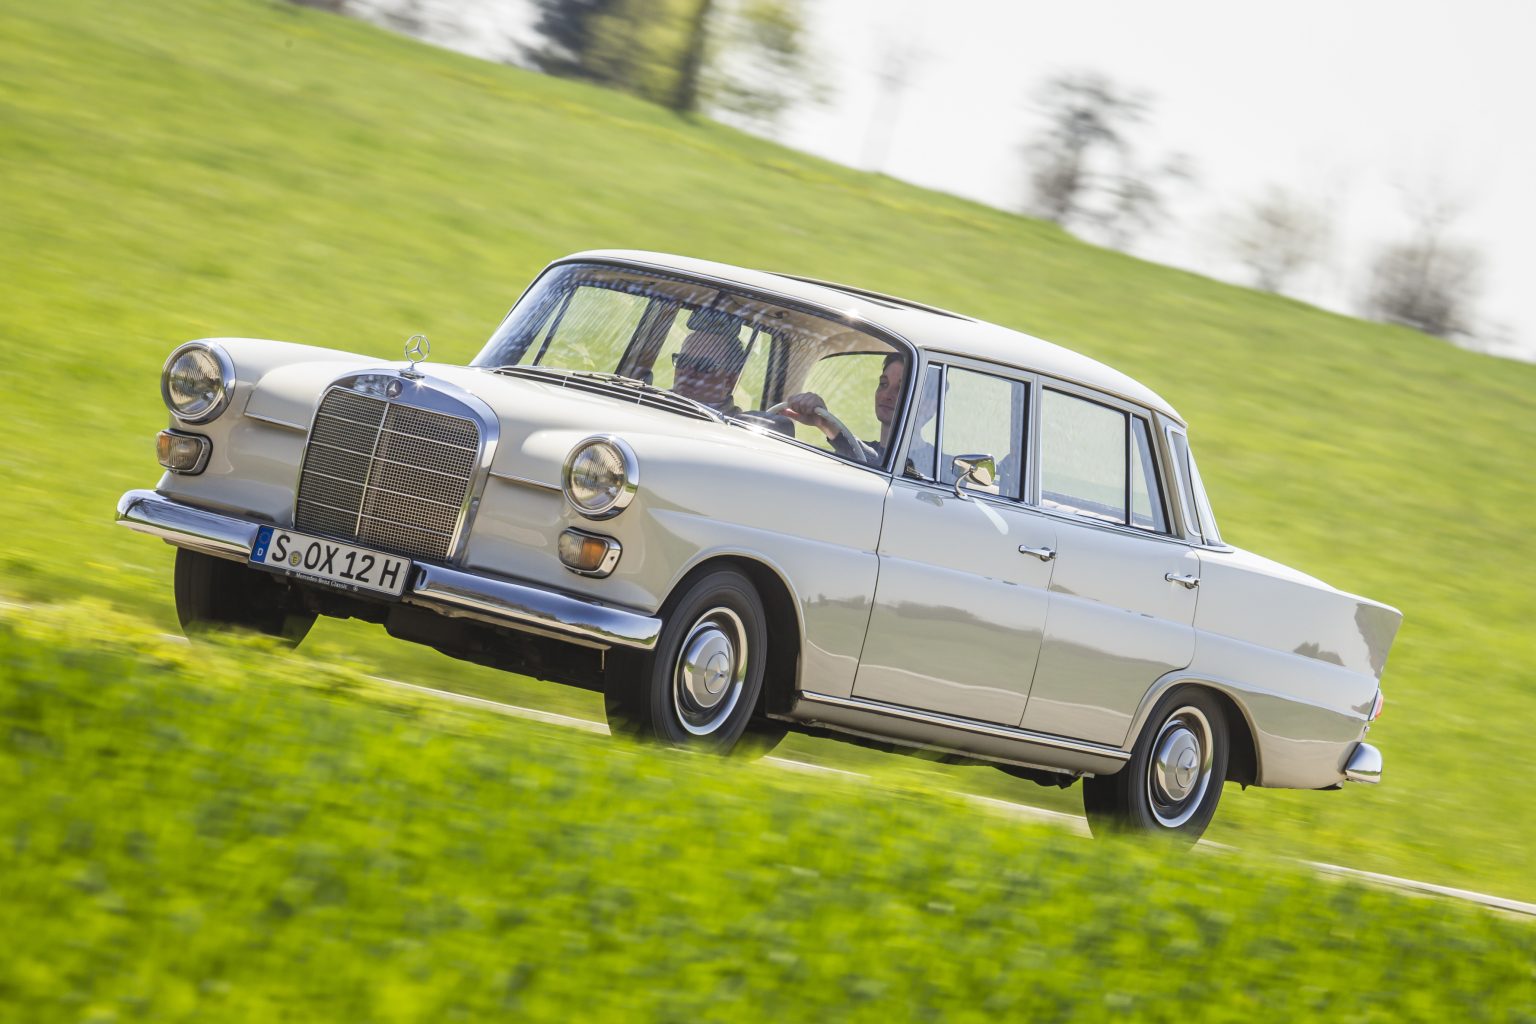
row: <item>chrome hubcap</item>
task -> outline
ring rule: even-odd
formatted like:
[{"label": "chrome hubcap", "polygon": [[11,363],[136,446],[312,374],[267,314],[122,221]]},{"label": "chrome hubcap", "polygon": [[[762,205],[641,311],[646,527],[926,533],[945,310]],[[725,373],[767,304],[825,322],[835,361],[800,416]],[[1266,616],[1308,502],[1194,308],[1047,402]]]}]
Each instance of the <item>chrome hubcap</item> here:
[{"label": "chrome hubcap", "polygon": [[1183,707],[1165,721],[1153,745],[1147,780],[1148,797],[1153,816],[1165,827],[1177,827],[1188,821],[1199,807],[1211,783],[1212,765],[1212,736],[1209,723],[1203,713],[1193,707]]},{"label": "chrome hubcap", "polygon": [[673,675],[673,700],[680,724],[693,735],[707,735],[718,729],[736,707],[745,680],[748,654],[744,628],[740,618],[728,608],[717,607],[708,611],[696,621],[681,644]]}]

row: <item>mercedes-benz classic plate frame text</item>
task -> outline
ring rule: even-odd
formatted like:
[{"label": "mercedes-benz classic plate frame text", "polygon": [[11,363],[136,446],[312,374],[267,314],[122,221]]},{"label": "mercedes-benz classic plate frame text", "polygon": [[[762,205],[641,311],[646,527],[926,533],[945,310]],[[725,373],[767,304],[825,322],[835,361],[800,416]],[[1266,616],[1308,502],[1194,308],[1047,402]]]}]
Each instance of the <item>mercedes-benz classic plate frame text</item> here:
[{"label": "mercedes-benz classic plate frame text", "polygon": [[1198,837],[1212,819],[1226,782],[1312,790],[1380,780],[1383,755],[1364,738],[1382,705],[1381,677],[1402,616],[1395,609],[1225,543],[1195,461],[1190,427],[1168,401],[1140,382],[1075,352],[971,317],[858,288],[656,253],[598,250],[558,260],[539,274],[467,367],[432,363],[426,338],[412,337],[400,362],[277,341],[215,337],[176,346],[162,376],[162,399],[171,413],[158,485],[122,496],[118,521],[174,545],[177,612],[186,628],[245,627],[299,643],[317,616],[355,617],[462,659],[603,692],[612,731],[648,741],[725,753],[761,749],[794,729],[907,751],[938,751],[1049,786],[1081,783],[1090,826]]}]

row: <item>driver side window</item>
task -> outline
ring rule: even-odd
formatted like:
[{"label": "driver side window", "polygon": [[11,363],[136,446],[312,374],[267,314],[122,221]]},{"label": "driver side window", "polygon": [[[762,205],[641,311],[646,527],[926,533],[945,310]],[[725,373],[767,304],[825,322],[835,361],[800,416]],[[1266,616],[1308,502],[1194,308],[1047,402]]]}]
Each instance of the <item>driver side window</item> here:
[{"label": "driver side window", "polygon": [[991,455],[996,461],[997,474],[993,485],[983,491],[1016,500],[1021,496],[1024,464],[1023,445],[1027,390],[1024,382],[951,366],[945,374],[938,480],[950,486],[958,479],[953,464],[955,457],[978,454]]}]

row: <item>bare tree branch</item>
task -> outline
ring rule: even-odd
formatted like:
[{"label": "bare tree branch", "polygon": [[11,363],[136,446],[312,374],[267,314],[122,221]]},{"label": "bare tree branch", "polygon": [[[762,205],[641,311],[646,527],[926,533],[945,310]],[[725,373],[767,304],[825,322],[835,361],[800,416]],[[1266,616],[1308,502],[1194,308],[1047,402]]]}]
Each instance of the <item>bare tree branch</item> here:
[{"label": "bare tree branch", "polygon": [[1325,214],[1317,207],[1285,189],[1273,186],[1232,219],[1227,247],[1233,256],[1251,272],[1253,285],[1263,291],[1282,292],[1298,271],[1323,259],[1331,237],[1331,227]]}]

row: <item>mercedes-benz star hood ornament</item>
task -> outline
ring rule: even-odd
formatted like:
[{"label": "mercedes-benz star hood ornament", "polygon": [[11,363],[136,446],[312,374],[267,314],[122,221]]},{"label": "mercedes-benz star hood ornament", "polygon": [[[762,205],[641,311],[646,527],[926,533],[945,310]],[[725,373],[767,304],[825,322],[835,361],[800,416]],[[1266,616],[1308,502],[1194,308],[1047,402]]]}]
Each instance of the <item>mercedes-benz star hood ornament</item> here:
[{"label": "mercedes-benz star hood ornament", "polygon": [[409,338],[404,349],[404,353],[410,364],[408,368],[402,372],[404,376],[416,378],[422,376],[415,368],[418,363],[424,361],[429,357],[431,348],[429,339],[425,335],[417,334]]}]

